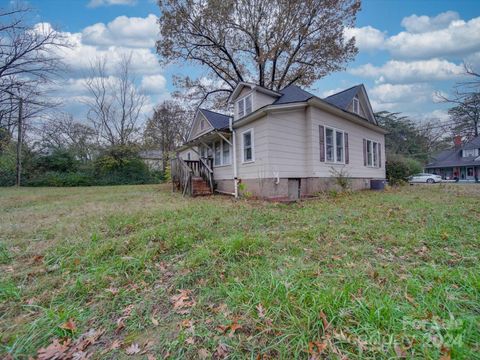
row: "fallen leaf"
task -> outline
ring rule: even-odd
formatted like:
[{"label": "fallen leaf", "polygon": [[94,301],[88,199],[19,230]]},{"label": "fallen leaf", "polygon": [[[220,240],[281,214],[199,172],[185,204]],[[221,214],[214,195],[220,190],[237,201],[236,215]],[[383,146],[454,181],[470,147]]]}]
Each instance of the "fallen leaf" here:
[{"label": "fallen leaf", "polygon": [[192,337],[188,337],[185,341],[186,344],[190,345],[194,345],[195,343],[195,339]]},{"label": "fallen leaf", "polygon": [[152,316],[151,319],[151,321],[154,326],[158,326],[159,324],[158,320]]},{"label": "fallen leaf", "polygon": [[308,352],[310,355],[310,360],[319,360],[322,353],[326,348],[327,344],[322,342],[316,341],[312,342],[309,342],[309,345]]},{"label": "fallen leaf", "polygon": [[442,346],[440,352],[441,352],[441,356],[440,356],[439,360],[450,360],[451,358],[451,350],[443,345]]},{"label": "fallen leaf", "polygon": [[62,343],[58,339],[54,339],[50,345],[45,348],[39,349],[37,353],[38,357],[36,358],[39,360],[51,360],[64,359],[65,355],[69,348],[70,338]]},{"label": "fallen leaf", "polygon": [[114,350],[118,349],[122,346],[122,342],[119,340],[114,340],[111,344],[110,343],[109,350]]},{"label": "fallen leaf", "polygon": [[263,304],[258,304],[256,307],[258,316],[263,319],[264,317],[265,319],[265,310],[262,305]]},{"label": "fallen leaf", "polygon": [[126,327],[125,326],[124,318],[119,318],[117,321],[117,326],[115,330],[116,335],[117,334]]},{"label": "fallen leaf", "polygon": [[219,343],[219,344],[216,349],[215,354],[216,357],[220,359],[221,359],[225,358],[228,354],[228,349],[227,345],[223,344],[224,343]]},{"label": "fallen leaf", "polygon": [[132,304],[130,305],[128,305],[123,311],[123,316],[126,317],[130,316],[132,311],[133,311],[134,307],[134,305]]},{"label": "fallen leaf", "polygon": [[176,313],[185,315],[186,314],[190,313],[191,309],[190,308],[194,306],[196,303],[194,299],[193,299],[191,295],[191,291],[189,290],[183,289],[185,290],[179,290],[179,294],[171,296],[171,301],[173,304],[174,309]]},{"label": "fallen leaf", "polygon": [[204,360],[210,358],[211,356],[210,352],[206,349],[204,348],[200,348],[197,353],[199,358],[199,359]]},{"label": "fallen leaf", "polygon": [[139,353],[141,350],[138,344],[136,343],[132,343],[130,346],[125,349],[125,353],[128,355],[133,355]]},{"label": "fallen leaf", "polygon": [[147,360],[156,360],[156,357],[155,356],[151,354],[147,354]]},{"label": "fallen leaf", "polygon": [[77,329],[77,328],[74,322],[73,323],[73,319],[69,319],[69,320],[60,326],[60,328],[73,332]]},{"label": "fallen leaf", "polygon": [[320,317],[322,321],[324,332],[326,332],[329,326],[329,324],[326,316],[324,312],[321,310],[319,314]]},{"label": "fallen leaf", "polygon": [[408,295],[408,293],[405,293],[405,297],[408,302],[413,305],[416,306],[416,304],[414,300],[411,296]]},{"label": "fallen leaf", "polygon": [[242,327],[241,325],[236,322],[238,321],[234,321],[230,326],[230,332],[229,337],[233,337],[234,334],[236,330],[242,329]]},{"label": "fallen leaf", "polygon": [[114,287],[110,287],[110,288],[105,289],[105,291],[111,293],[113,295],[114,295],[118,294],[119,290],[119,289]]},{"label": "fallen leaf", "polygon": [[407,356],[406,352],[405,352],[401,346],[397,344],[394,347],[395,352],[398,358],[406,358]]},{"label": "fallen leaf", "polygon": [[33,262],[35,263],[39,263],[43,262],[44,256],[42,255],[37,255],[33,256]]}]

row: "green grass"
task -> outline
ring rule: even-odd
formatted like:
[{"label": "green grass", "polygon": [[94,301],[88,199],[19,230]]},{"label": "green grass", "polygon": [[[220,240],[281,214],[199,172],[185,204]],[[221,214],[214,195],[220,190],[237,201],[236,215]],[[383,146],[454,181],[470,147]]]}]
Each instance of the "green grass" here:
[{"label": "green grass", "polygon": [[[198,358],[198,350],[204,349],[213,355],[219,344],[225,344],[230,358],[309,359],[309,344],[317,341],[328,344],[322,355],[332,358],[395,358],[403,353],[408,358],[436,358],[448,354],[455,359],[480,359],[480,263],[480,188],[476,186],[414,186],[383,192],[361,192],[322,198],[290,205],[248,201],[237,201],[224,196],[190,199],[170,192],[170,187],[149,185],[88,188],[44,188],[0,189],[0,357],[8,355],[25,360],[57,337],[78,336],[91,328],[104,328],[105,332],[99,342],[88,349],[97,358],[126,358],[125,348],[133,342],[149,348],[148,353],[160,358],[168,354],[170,358]],[[189,314],[182,315],[175,312],[170,299],[180,289],[188,289],[196,303]],[[123,330],[116,332],[117,321],[129,304],[134,306]],[[60,327],[70,318],[79,328],[72,333]],[[242,327],[234,333],[218,329],[236,322]],[[114,339],[122,343],[121,349],[107,350]],[[320,313],[324,313],[329,324],[325,329]]]}]

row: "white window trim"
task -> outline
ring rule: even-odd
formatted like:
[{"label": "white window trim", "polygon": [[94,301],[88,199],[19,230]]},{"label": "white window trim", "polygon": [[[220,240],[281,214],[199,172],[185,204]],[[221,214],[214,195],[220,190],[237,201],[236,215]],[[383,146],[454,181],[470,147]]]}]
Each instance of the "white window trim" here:
[{"label": "white window trim", "polygon": [[[367,157],[367,163],[366,167],[371,168],[380,168],[381,166],[380,161],[381,161],[379,156],[378,155],[380,151],[381,153],[381,145],[378,141],[367,138],[365,138],[367,147],[366,155]],[[368,162],[368,152],[369,148],[368,143],[370,141],[372,153],[372,165],[369,165]],[[378,163],[379,164],[375,165],[374,160],[373,147],[373,143],[376,143],[377,145],[377,161]]]},{"label": "white window trim", "polygon": [[[353,113],[357,114],[358,116],[360,113],[360,102],[357,96],[355,96],[352,101],[352,107]],[[357,109],[355,111],[355,107],[356,105]]]},{"label": "white window trim", "polygon": [[[213,167],[216,168],[227,166],[230,166],[232,163],[232,147],[230,144],[230,148],[228,162],[226,163],[223,162],[223,145],[227,142],[223,139],[221,139],[212,142],[213,148]],[[216,142],[220,142],[220,164],[218,165],[215,164],[216,155],[215,154],[215,143],[218,143]]]},{"label": "white window trim", "polygon": [[[254,128],[251,128],[246,130],[241,133],[241,145],[242,159],[242,163],[245,164],[251,163],[255,162],[255,151],[254,132]],[[252,155],[252,159],[250,160],[245,160],[244,135],[244,134],[248,133],[249,131],[251,134],[251,143]]]},{"label": "white window trim", "polygon": [[[237,113],[237,117],[240,118],[244,117],[252,113],[253,113],[253,92],[249,92],[248,94],[237,100],[236,107]],[[246,101],[245,101],[247,97],[251,97],[251,106],[252,104],[251,110],[252,111],[247,114],[246,111]],[[243,114],[244,115],[240,116],[239,107],[240,103],[242,104]]]},{"label": "white window trim", "polygon": [[[324,125],[324,140],[325,138],[324,144],[325,150],[324,148],[325,158],[325,163],[332,164],[345,164],[345,156],[346,158],[345,149],[345,131],[331,126],[328,126]],[[326,136],[327,129],[333,130],[333,137],[334,159],[333,161],[329,160],[327,160],[327,134]],[[343,137],[343,161],[337,161],[337,147],[336,132],[338,132],[342,133]]]}]

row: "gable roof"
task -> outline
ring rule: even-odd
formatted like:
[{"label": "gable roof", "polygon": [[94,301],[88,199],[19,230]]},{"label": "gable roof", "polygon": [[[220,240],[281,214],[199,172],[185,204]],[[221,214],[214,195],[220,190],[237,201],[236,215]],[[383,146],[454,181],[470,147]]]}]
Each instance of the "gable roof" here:
[{"label": "gable roof", "polygon": [[229,128],[229,127],[231,116],[226,115],[208,110],[206,109],[200,108],[199,110],[205,117],[210,123],[214,129],[219,130],[221,130]]},{"label": "gable roof", "polygon": [[462,150],[468,150],[480,148],[480,135],[459,148],[455,148],[442,151],[433,157],[433,161],[427,164],[425,168],[450,167],[459,166],[480,165],[480,157],[462,157]]},{"label": "gable roof", "polygon": [[333,94],[323,99],[327,102],[333,105],[343,109],[346,110],[352,101],[359,91],[362,85],[357,85],[352,87],[335,94]]}]

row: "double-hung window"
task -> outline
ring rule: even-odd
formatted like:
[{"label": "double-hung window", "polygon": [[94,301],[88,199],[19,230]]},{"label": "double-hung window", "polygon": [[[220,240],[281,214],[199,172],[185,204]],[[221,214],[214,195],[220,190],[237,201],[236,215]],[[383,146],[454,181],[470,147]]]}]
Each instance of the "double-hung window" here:
[{"label": "double-hung window", "polygon": [[365,143],[366,149],[365,148],[366,161],[366,165],[370,167],[380,167],[380,144],[377,142],[372,141],[367,139]]},{"label": "double-hung window", "polygon": [[230,144],[224,140],[222,140],[222,164],[225,165],[230,164]]},{"label": "double-hung window", "polygon": [[252,112],[252,95],[250,94],[237,101],[237,109],[238,117],[240,118],[249,114]]},{"label": "double-hung window", "polygon": [[325,147],[326,161],[329,162],[340,163],[344,163],[345,159],[345,148],[344,133],[343,131],[330,128],[325,128]]},{"label": "double-hung window", "polygon": [[214,144],[214,165],[216,166],[220,166],[221,164],[222,159],[221,154],[221,143],[220,141],[216,141]]},{"label": "double-hung window", "polygon": [[229,165],[231,164],[230,149],[230,144],[226,141],[222,139],[223,140],[217,141],[214,144],[214,165],[216,166]]},{"label": "double-hung window", "polygon": [[253,132],[253,128],[242,133],[242,156],[243,162],[250,162],[254,161],[254,145]]}]

